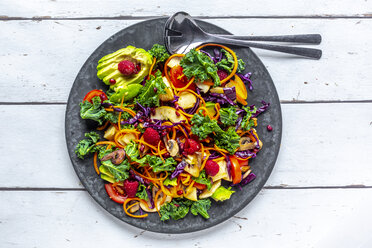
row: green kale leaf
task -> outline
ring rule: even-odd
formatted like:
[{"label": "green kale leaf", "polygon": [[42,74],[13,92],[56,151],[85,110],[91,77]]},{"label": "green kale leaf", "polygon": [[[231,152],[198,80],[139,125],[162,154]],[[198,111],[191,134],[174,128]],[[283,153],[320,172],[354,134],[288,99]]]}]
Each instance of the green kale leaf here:
[{"label": "green kale leaf", "polygon": [[[111,160],[101,161],[101,166],[105,167],[104,170],[105,170],[112,174],[113,177],[116,182],[120,181],[124,181],[124,180],[129,178],[130,162],[126,159],[124,159],[123,162],[118,165],[113,164]],[[101,159],[106,155],[116,150],[117,149],[108,149],[106,150],[103,145],[99,150],[98,158]]]},{"label": "green kale leaf", "polygon": [[93,104],[88,101],[83,101],[80,105],[81,109],[80,110],[80,115],[82,119],[88,119],[96,121],[101,125],[103,124],[103,119],[106,114],[105,108],[101,106],[101,100],[99,96],[97,96],[92,98],[92,100]]},{"label": "green kale leaf", "polygon": [[165,204],[160,208],[161,220],[164,221],[168,220],[171,218],[175,220],[181,219],[183,218],[188,214],[190,205],[191,205],[190,201],[186,200],[182,200],[174,199],[172,201]]},{"label": "green kale leaf", "polygon": [[75,152],[80,159],[84,159],[84,155],[85,156],[88,154],[96,151],[95,147],[95,143],[97,143],[100,137],[99,136],[96,132],[92,131],[93,132],[85,133],[85,136],[88,139],[85,139],[81,140],[77,145],[75,149]]},{"label": "green kale leaf", "polygon": [[246,113],[243,118],[240,125],[241,129],[247,131],[251,129],[251,128],[255,126],[254,122],[255,121],[251,118],[253,113],[256,113],[257,110],[255,106],[251,112],[250,107],[247,107],[243,106],[243,108],[246,112]]},{"label": "green kale leaf", "polygon": [[152,56],[156,58],[156,63],[158,63],[166,61],[169,57],[170,56],[167,51],[165,47],[163,45],[155,44],[154,44],[152,48],[148,51],[151,55]]},{"label": "green kale leaf", "polygon": [[197,178],[195,177],[192,178],[196,183],[203,184],[207,186],[208,190],[212,187],[212,183],[210,179],[207,176],[205,170],[203,170],[203,172],[202,170]]},{"label": "green kale leaf", "polygon": [[166,159],[165,158],[165,162],[162,161],[160,157],[149,155],[147,155],[145,156],[146,160],[146,164],[147,162],[154,172],[168,171],[172,171],[174,170],[177,163],[173,158],[174,157],[170,157]]},{"label": "green kale leaf", "polygon": [[[221,49],[221,52],[224,53],[224,54],[226,58],[224,58],[219,62],[216,63],[216,66],[220,69],[222,69],[228,72],[229,73],[231,73],[234,66],[234,59],[232,55],[227,51],[225,49]],[[242,59],[238,59],[238,64],[237,73],[242,73],[245,69],[245,64],[243,60]]]},{"label": "green kale leaf", "polygon": [[137,197],[139,198],[147,201],[148,199],[148,195],[146,189],[146,187],[142,184],[140,184],[137,191],[136,196]]},{"label": "green kale leaf", "polygon": [[208,199],[202,199],[193,203],[190,209],[191,213],[196,216],[197,215],[199,214],[206,219],[210,218],[209,217],[208,211],[211,205],[211,201]]},{"label": "green kale leaf", "polygon": [[236,113],[236,109],[234,106],[230,106],[227,108],[221,108],[220,111],[220,120],[224,125],[229,126],[235,125],[238,118],[238,116]]},{"label": "green kale leaf", "polygon": [[147,80],[144,86],[141,90],[138,96],[135,101],[137,101],[143,106],[153,107],[158,106],[160,105],[159,96],[160,94],[164,94],[167,87],[164,83],[163,81],[161,72],[158,70],[155,74],[155,76],[151,75],[149,80]]},{"label": "green kale leaf", "polygon": [[218,68],[210,58],[206,54],[199,52],[194,49],[192,49],[181,59],[180,64],[183,70],[184,75],[186,75],[188,79],[194,77],[202,82],[212,78],[214,82],[214,86],[220,86],[220,80],[217,73]]},{"label": "green kale leaf", "polygon": [[219,132],[223,131],[218,125],[217,120],[212,120],[207,116],[203,116],[202,112],[200,111],[199,113],[195,114],[191,120],[192,125],[191,129],[193,134],[197,135],[200,139],[204,139],[210,134],[214,132]]},{"label": "green kale leaf", "polygon": [[216,133],[215,142],[216,145],[221,148],[227,150],[230,154],[234,154],[236,149],[239,147],[240,136],[235,132],[235,127],[231,127],[226,131],[224,131]]}]

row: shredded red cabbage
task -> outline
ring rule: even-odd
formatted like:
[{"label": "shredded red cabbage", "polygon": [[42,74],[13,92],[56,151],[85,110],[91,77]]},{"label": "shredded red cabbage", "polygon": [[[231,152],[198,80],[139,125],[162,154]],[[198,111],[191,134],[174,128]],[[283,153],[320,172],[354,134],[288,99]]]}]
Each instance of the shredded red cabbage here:
[{"label": "shredded red cabbage", "polygon": [[139,111],[135,116],[127,121],[121,121],[121,124],[133,124],[138,121],[139,118],[143,116],[143,112]]},{"label": "shredded red cabbage", "polygon": [[142,106],[137,100],[137,105],[143,110],[144,116],[148,117],[150,113],[151,112],[150,107],[146,107]]},{"label": "shredded red cabbage", "polygon": [[171,125],[166,125],[162,126],[161,123],[162,121],[154,123],[146,122],[143,123],[143,127],[147,128],[150,127],[156,130],[162,130],[173,127],[179,125],[184,122],[184,120],[180,120],[182,121],[174,123]]},{"label": "shredded red cabbage", "polygon": [[228,172],[229,178],[231,178],[231,167],[232,169],[231,161],[229,157],[230,156],[225,156],[227,170]]},{"label": "shredded red cabbage", "polygon": [[104,108],[108,108],[115,105],[112,104],[107,102],[103,102],[102,104],[101,102],[101,106],[106,107]]},{"label": "shredded red cabbage", "polygon": [[238,73],[237,74],[242,80],[244,84],[247,83],[248,83],[248,87],[251,92],[254,88],[253,87],[252,80],[250,78],[252,74],[253,73],[248,72],[250,73],[245,74],[245,75]]},{"label": "shredded red cabbage", "polygon": [[146,187],[146,189],[145,189],[148,196],[149,200],[151,204],[151,207],[148,208],[153,209],[155,206],[152,195],[149,189]]},{"label": "shredded red cabbage", "polygon": [[176,177],[183,172],[185,167],[186,167],[187,164],[183,159],[176,167],[173,173],[171,174],[170,179],[172,179]]},{"label": "shredded red cabbage", "polygon": [[261,107],[257,109],[256,113],[252,114],[253,119],[254,118],[256,117],[267,110],[269,108],[270,104],[271,103],[266,103],[266,102],[262,100],[261,103],[264,105],[262,106]]},{"label": "shredded red cabbage", "polygon": [[234,85],[233,87],[229,88],[223,88],[224,93],[226,96],[228,98],[233,101],[236,100],[236,89]]},{"label": "shredded red cabbage", "polygon": [[200,101],[200,100],[198,97],[197,100],[194,106],[185,113],[191,114],[194,114],[199,107]]},{"label": "shredded red cabbage", "polygon": [[215,59],[211,56],[211,54],[203,50],[201,50],[199,51],[205,54],[215,63]]},{"label": "shredded red cabbage", "polygon": [[129,172],[132,178],[138,181],[144,185],[146,186],[149,184],[145,182],[144,179],[136,174],[131,170]]},{"label": "shredded red cabbage", "polygon": [[257,137],[253,132],[254,131],[250,131],[251,134],[255,139],[257,143],[255,147],[256,149],[260,149],[259,143],[259,139]]},{"label": "shredded red cabbage", "polygon": [[256,177],[257,176],[253,173],[250,173],[247,177],[240,182],[240,185],[243,186],[244,186],[253,181]]},{"label": "shredded red cabbage", "polygon": [[215,63],[220,62],[222,59],[222,55],[223,55],[221,51],[219,49],[215,48],[214,50],[215,58]]},{"label": "shredded red cabbage", "polygon": [[237,125],[236,123],[235,131],[237,131],[240,126],[241,123],[243,118],[242,116],[239,116],[237,120]]},{"label": "shredded red cabbage", "polygon": [[207,103],[207,101],[218,103],[220,103],[221,105],[225,104],[236,105],[235,103],[224,94],[212,93],[211,92],[208,96],[204,97],[204,99]]},{"label": "shredded red cabbage", "polygon": [[244,159],[249,158],[254,158],[256,157],[256,153],[251,150],[245,150],[243,151],[237,151],[234,155],[238,156],[239,157]]}]

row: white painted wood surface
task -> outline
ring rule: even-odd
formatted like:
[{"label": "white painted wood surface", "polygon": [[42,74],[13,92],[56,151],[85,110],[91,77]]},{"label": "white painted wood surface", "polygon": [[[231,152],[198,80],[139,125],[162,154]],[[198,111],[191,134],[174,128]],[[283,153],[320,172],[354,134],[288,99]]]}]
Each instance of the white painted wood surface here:
[{"label": "white painted wood surface", "polygon": [[[207,20],[224,28],[235,34],[248,35],[322,33],[323,41],[319,48],[324,50],[322,60],[317,61],[254,49],[267,67],[276,85],[281,101],[337,101],[372,100],[372,67],[370,60],[372,53],[369,44],[372,44],[372,36],[368,35],[372,24],[372,19],[339,19],[333,20],[321,19],[233,19],[213,19]],[[0,85],[0,102],[66,102],[70,88],[80,68],[93,51],[108,37],[122,29],[139,21],[103,20],[56,20],[54,21],[12,21],[0,22],[0,29],[4,36],[0,41],[0,63],[2,67],[2,80],[11,84],[4,83]],[[347,30],[347,36],[339,30]]]},{"label": "white painted wood surface", "polygon": [[[372,158],[369,154],[372,149],[372,103],[336,103],[330,104],[282,104],[282,110],[284,127],[281,148],[276,166],[266,186],[271,187],[317,187],[361,185],[372,186],[372,177],[366,172],[371,171]],[[0,124],[0,130],[13,130],[2,134],[2,142],[0,146],[0,151],[7,151],[2,156],[2,163],[13,166],[4,166],[0,175],[0,188],[28,187],[43,188],[82,188],[80,183],[71,165],[65,144],[64,123],[65,105],[4,105],[0,111],[3,120]],[[18,159],[15,158],[6,154],[17,154]],[[8,175],[18,175],[16,180]]]},{"label": "white painted wood surface", "polygon": [[[253,1],[189,1],[187,5],[176,1],[159,1],[35,0],[0,0],[0,69],[0,138],[0,247],[98,247],[116,244],[131,247],[218,247],[247,245],[257,247],[313,247],[372,247],[369,230],[372,217],[369,212],[372,206],[372,103],[372,77],[371,56],[372,4],[371,0],[309,1],[277,1],[273,0]],[[68,94],[75,77],[84,62],[94,49],[110,36],[121,29],[150,17],[167,16],[181,9],[239,35],[257,35],[319,33],[324,37],[320,47],[323,51],[323,58],[318,61],[296,58],[259,50],[255,50],[269,70],[283,103],[283,136],[281,149],[276,166],[264,189],[243,211],[223,224],[198,233],[179,235],[154,234],[134,228],[116,219],[99,207],[83,188],[73,170],[67,154],[64,135],[64,113]]]},{"label": "white painted wood surface", "polygon": [[372,13],[372,2],[364,0],[332,0],[328,1],[316,0],[310,1],[272,0],[260,0],[262,1],[248,0],[243,1],[237,0],[228,1],[222,0],[209,0],[203,1],[195,0],[191,0],[187,2],[167,0],[159,1],[152,0],[140,1],[131,1],[111,0],[107,1],[91,0],[79,0],[78,2],[73,0],[31,0],[26,2],[21,0],[2,0],[0,3],[0,12],[3,17],[34,18],[82,18],[86,17],[97,18],[107,18],[120,17],[125,18],[132,17],[155,16],[171,15],[179,11],[184,11],[189,13],[194,16],[210,17],[211,16],[227,17],[236,16],[303,16],[313,17],[321,16],[325,17],[340,16],[349,16],[370,17]]}]

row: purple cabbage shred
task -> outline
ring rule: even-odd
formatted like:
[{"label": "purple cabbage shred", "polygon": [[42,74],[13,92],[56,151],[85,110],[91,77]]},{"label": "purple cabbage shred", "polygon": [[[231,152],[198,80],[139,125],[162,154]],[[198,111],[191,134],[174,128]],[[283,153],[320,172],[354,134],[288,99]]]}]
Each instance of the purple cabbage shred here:
[{"label": "purple cabbage shred", "polygon": [[183,159],[176,167],[173,173],[171,174],[170,179],[173,179],[183,172],[185,167],[186,167],[187,164]]},{"label": "purple cabbage shred", "polygon": [[271,103],[266,103],[265,101],[261,101],[261,103],[264,105],[262,106],[261,107],[257,109],[256,113],[252,114],[252,118],[255,118],[256,117],[267,110],[269,108],[270,104]]},{"label": "purple cabbage shred", "polygon": [[254,88],[253,87],[252,80],[250,78],[252,74],[253,73],[248,72],[250,73],[245,74],[245,75],[238,73],[237,74],[242,80],[244,84],[248,83],[248,87],[251,92]]}]

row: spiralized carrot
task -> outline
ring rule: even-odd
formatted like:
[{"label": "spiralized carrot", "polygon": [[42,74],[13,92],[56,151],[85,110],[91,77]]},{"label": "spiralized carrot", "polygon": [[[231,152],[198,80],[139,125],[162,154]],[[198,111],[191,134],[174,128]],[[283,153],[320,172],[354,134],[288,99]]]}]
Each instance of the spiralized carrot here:
[{"label": "spiralized carrot", "polygon": [[160,157],[163,162],[164,164],[165,162],[165,161],[161,153],[160,148],[161,141],[158,142],[157,150]]},{"label": "spiralized carrot", "polygon": [[231,72],[225,79],[221,80],[221,85],[222,85],[235,75],[236,72],[238,67],[238,61],[235,52],[233,51],[229,48],[223,45],[212,43],[208,43],[203,45],[202,45],[197,48],[196,47],[196,52],[197,51],[205,47],[210,46],[215,46],[220,47],[224,49],[230,53],[233,56],[234,60],[234,66]]},{"label": "spiralized carrot", "polygon": [[123,208],[126,214],[131,217],[136,218],[144,218],[148,216],[148,214],[139,215],[135,215],[128,212],[128,211],[130,207],[126,207],[126,206],[130,201],[135,200],[136,200],[144,204],[148,207],[148,206],[147,202],[139,198],[133,197],[135,198],[128,198],[124,201]]},{"label": "spiralized carrot", "polygon": [[100,141],[95,144],[96,145],[109,145],[116,146],[116,143],[111,141]]},{"label": "spiralized carrot", "polygon": [[140,143],[141,143],[145,145],[146,145],[152,149],[157,150],[157,148],[156,147],[149,144],[148,143],[141,139],[139,140],[138,139],[134,141]]},{"label": "spiralized carrot", "polygon": [[107,127],[110,122],[108,121],[106,121],[104,125],[99,127],[97,127],[98,132],[99,131],[103,130]]},{"label": "spiralized carrot", "polygon": [[210,154],[208,154],[204,160],[200,168],[200,171],[203,170],[207,161],[210,156]]},{"label": "spiralized carrot", "polygon": [[220,110],[221,108],[219,103],[216,103],[215,105],[216,115],[213,117],[211,118],[218,120],[218,119],[220,115]]},{"label": "spiralized carrot", "polygon": [[151,73],[156,63],[156,57],[154,57],[153,60],[153,62],[149,70],[149,74],[147,78],[148,81],[150,78]]},{"label": "spiralized carrot", "polygon": [[97,161],[97,157],[98,155],[96,151],[94,154],[94,160],[93,158],[94,164],[94,168],[97,174],[98,174],[99,176],[100,172],[98,168]]}]

